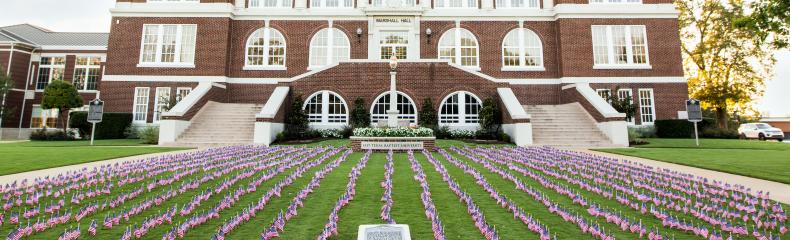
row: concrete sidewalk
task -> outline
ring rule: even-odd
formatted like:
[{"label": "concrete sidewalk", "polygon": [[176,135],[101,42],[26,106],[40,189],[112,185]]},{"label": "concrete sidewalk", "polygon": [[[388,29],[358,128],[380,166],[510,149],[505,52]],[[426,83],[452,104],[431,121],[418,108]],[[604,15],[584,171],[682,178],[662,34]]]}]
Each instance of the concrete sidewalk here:
[{"label": "concrete sidewalk", "polygon": [[56,176],[61,173],[65,173],[67,171],[73,171],[80,170],[84,168],[89,168],[89,169],[103,165],[118,163],[127,161],[147,158],[162,155],[184,153],[199,150],[197,149],[189,149],[185,150],[168,152],[156,153],[132,156],[120,158],[92,162],[79,164],[32,171],[0,176],[0,184],[3,185],[13,183],[15,180],[20,182],[25,179],[32,180],[39,177],[52,176]]},{"label": "concrete sidewalk", "polygon": [[704,169],[676,164],[647,159],[636,157],[599,152],[585,149],[574,149],[572,150],[596,155],[639,162],[652,167],[668,169],[692,174],[698,176],[731,184],[739,184],[752,189],[753,193],[760,191],[768,191],[772,200],[778,201],[786,204],[790,204],[790,185],[781,183],[749,177],[727,173]]}]

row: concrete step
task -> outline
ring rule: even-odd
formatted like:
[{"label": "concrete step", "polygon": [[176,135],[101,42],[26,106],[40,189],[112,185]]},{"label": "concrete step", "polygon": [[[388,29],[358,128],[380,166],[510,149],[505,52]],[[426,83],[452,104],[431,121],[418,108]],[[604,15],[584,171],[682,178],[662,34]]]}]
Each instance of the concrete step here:
[{"label": "concrete step", "polygon": [[263,106],[259,104],[236,104],[209,102],[204,107],[192,120],[191,124],[177,140],[173,145],[208,146],[220,146],[246,144],[251,144],[253,140],[255,116]]}]

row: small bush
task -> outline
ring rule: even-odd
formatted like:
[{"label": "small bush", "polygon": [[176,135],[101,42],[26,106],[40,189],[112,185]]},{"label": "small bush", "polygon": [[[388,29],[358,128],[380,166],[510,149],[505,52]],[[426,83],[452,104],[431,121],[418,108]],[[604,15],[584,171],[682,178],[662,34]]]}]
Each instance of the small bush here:
[{"label": "small bush", "polygon": [[504,142],[508,142],[508,143],[512,142],[511,137],[503,131],[500,130],[498,134],[498,140]]},{"label": "small bush", "polygon": [[436,138],[439,139],[449,139],[450,137],[450,131],[449,127],[445,126],[441,127],[439,127],[434,129],[434,133]]},{"label": "small bush", "polygon": [[62,130],[49,130],[45,128],[41,128],[32,132],[29,139],[32,141],[60,141],[75,140],[74,132],[65,132]]},{"label": "small bush", "polygon": [[[96,125],[96,130],[95,139],[121,139],[126,138],[127,129],[131,126],[132,118],[132,113],[104,113],[102,122]],[[69,127],[77,129],[83,138],[89,138],[92,125],[91,123],[87,122],[87,112],[80,111],[70,113]]]},{"label": "small bush", "polygon": [[146,127],[139,130],[138,131],[137,135],[142,140],[140,141],[144,144],[158,144],[159,132],[159,128],[157,127]]},{"label": "small bush", "polygon": [[481,131],[463,130],[451,130],[450,133],[450,137],[453,139],[471,139],[476,138]]},{"label": "small bush", "polygon": [[732,139],[738,138],[739,136],[737,130],[729,129],[723,129],[712,127],[711,128],[707,128],[702,131],[699,137],[710,138]]},{"label": "small bush", "polygon": [[83,111],[75,111],[69,113],[70,117],[69,118],[69,128],[76,129],[81,137],[82,139],[90,138],[90,136],[92,125],[91,123],[87,122],[87,112]]},{"label": "small bush", "polygon": [[370,116],[369,112],[365,108],[365,103],[363,98],[357,98],[354,102],[354,107],[351,111],[350,116],[351,114],[351,125],[354,127],[370,127]]},{"label": "small bush", "polygon": [[694,132],[693,123],[686,120],[656,120],[654,124],[656,131],[657,137],[662,138],[689,138],[693,137]]},{"label": "small bush", "polygon": [[424,98],[423,105],[419,114],[418,123],[421,126],[434,129],[436,128],[438,122],[437,118],[437,114],[435,110],[432,102],[430,98]]},{"label": "small bush", "polygon": [[434,136],[433,130],[429,128],[418,128],[414,129],[410,128],[405,128],[357,128],[353,130],[353,135],[360,137],[429,137]]},{"label": "small bush", "polygon": [[125,138],[128,139],[139,139],[139,131],[137,127],[130,125],[131,126],[127,126],[123,133]]}]

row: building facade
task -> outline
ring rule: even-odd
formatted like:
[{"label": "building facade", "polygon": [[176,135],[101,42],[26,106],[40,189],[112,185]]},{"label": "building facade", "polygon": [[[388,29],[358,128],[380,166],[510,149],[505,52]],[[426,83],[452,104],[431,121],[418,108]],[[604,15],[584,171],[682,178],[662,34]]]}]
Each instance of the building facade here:
[{"label": "building facade", "polygon": [[[688,93],[683,73],[676,11],[671,0],[225,0],[117,0],[112,16],[104,74],[100,88],[107,112],[132,112],[137,125],[162,124],[162,142],[173,142],[197,126],[193,125],[207,103],[212,102],[231,108],[236,104],[259,104],[260,110],[250,122],[255,132],[248,140],[268,144],[276,132],[280,131],[290,101],[297,96],[304,98],[312,127],[335,128],[348,124],[348,113],[355,99],[363,99],[374,123],[386,118],[390,72],[387,62],[394,55],[399,61],[397,77],[399,119],[415,122],[425,100],[430,99],[439,114],[440,124],[454,128],[475,128],[481,102],[488,98],[497,99],[502,108],[505,129],[522,143],[532,143],[533,114],[526,106],[551,106],[577,104],[609,140],[621,144],[625,125],[650,125],[657,119],[681,118]],[[628,123],[600,97],[612,94],[631,97],[638,107],[636,118]],[[175,106],[165,106],[166,100],[178,96],[181,101]]]}]

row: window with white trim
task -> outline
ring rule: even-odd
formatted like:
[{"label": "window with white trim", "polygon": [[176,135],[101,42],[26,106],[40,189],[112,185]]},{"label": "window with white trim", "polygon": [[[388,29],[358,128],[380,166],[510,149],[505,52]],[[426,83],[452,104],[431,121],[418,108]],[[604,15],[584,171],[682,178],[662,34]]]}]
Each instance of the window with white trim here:
[{"label": "window with white trim", "polygon": [[252,8],[291,8],[293,4],[292,5],[292,0],[250,0],[249,3],[249,7]]},{"label": "window with white trim", "polygon": [[40,105],[33,105],[32,107],[31,120],[31,124],[30,128],[57,128],[57,122],[59,114],[59,110],[55,108],[51,109],[42,109]]},{"label": "window with white trim", "polygon": [[390,59],[393,54],[399,59],[407,59],[408,39],[408,32],[402,31],[381,31],[380,46],[381,59]]},{"label": "window with white trim", "polygon": [[536,69],[543,69],[543,54],[542,43],[538,35],[531,30],[522,27],[510,31],[505,37],[502,48],[503,58],[503,69],[521,70]]},{"label": "window with white trim", "polygon": [[444,126],[472,125],[476,125],[480,122],[479,113],[482,107],[480,99],[476,96],[469,92],[463,91],[452,93],[452,94],[445,98],[441,105],[439,115],[439,125]]},{"label": "window with white trim", "polygon": [[[632,89],[620,89],[617,91],[619,99],[625,99],[627,98],[631,100],[629,101],[632,105],[634,103],[634,99]],[[630,125],[634,125],[635,123],[635,116],[633,116],[628,122]]]},{"label": "window with white trim", "polygon": [[435,8],[478,8],[478,1],[476,0],[435,0]]},{"label": "window with white trim", "polygon": [[184,98],[191,93],[192,89],[193,88],[185,87],[178,87],[176,90],[176,102],[180,102]]},{"label": "window with white trim", "polygon": [[652,125],[656,117],[655,114],[654,98],[653,93],[653,89],[639,89],[638,92],[639,96],[639,100],[640,106],[639,105],[640,114],[641,118],[640,119],[642,125]]},{"label": "window with white trim", "polygon": [[601,67],[612,66],[648,66],[649,62],[648,60],[647,39],[644,25],[593,25],[592,29],[594,64]]},{"label": "window with white trim", "polygon": [[327,66],[338,62],[350,59],[350,42],[346,34],[336,28],[326,28],[317,32],[313,37],[310,43],[310,53],[309,66],[312,68]]},{"label": "window with white trim", "polygon": [[147,24],[143,26],[143,34],[141,46],[140,61],[141,65],[150,64],[159,64],[169,66],[187,66],[194,65],[196,37],[196,31],[197,25],[191,24],[183,25],[161,24]]},{"label": "window with white trim", "polygon": [[611,96],[611,89],[596,89],[597,94],[602,98],[607,101],[608,101],[610,96]]},{"label": "window with white trim", "polygon": [[36,90],[42,90],[46,88],[52,81],[64,79],[65,63],[65,57],[42,57],[40,61],[38,75],[36,85]]},{"label": "window with white trim", "polygon": [[311,8],[353,8],[354,5],[353,0],[311,0]]},{"label": "window with white trim", "polygon": [[326,125],[330,124],[339,125],[344,125],[348,123],[348,114],[346,102],[341,97],[335,93],[330,91],[320,91],[315,93],[308,98],[303,107],[304,110],[308,116],[308,121],[312,124],[321,124]]},{"label": "window with white trim", "polygon": [[642,0],[590,0],[589,2],[592,4],[624,4],[622,3],[631,4],[641,4],[642,2]]},{"label": "window with white trim", "polygon": [[438,44],[439,59],[443,59],[450,60],[451,63],[456,63],[465,67],[479,67],[479,53],[478,42],[475,36],[468,30],[461,28],[454,28],[445,32],[440,39]]},{"label": "window with white trim", "polygon": [[497,9],[502,8],[539,8],[540,6],[538,1],[536,0],[496,0],[496,7]]},{"label": "window with white trim", "polygon": [[[413,102],[408,96],[401,92],[397,92],[396,101],[396,107],[399,112],[398,119],[403,120],[407,120],[412,123],[417,123],[417,118],[416,107]],[[389,109],[390,97],[389,92],[385,92],[377,97],[371,109],[371,123],[376,123],[380,121],[387,121],[388,117],[387,112]]]},{"label": "window with white trim", "polygon": [[416,1],[414,0],[398,0],[398,2],[392,3],[391,4],[391,0],[386,0],[388,1],[382,0],[373,0],[371,4],[375,7],[396,6],[394,7],[412,7],[416,5]]},{"label": "window with white trim", "polygon": [[265,27],[255,31],[248,39],[246,45],[246,55],[245,68],[265,68],[269,67],[284,68],[286,59],[286,43],[283,34],[279,31],[270,27]]},{"label": "window with white trim", "polygon": [[84,91],[90,91],[97,90],[97,84],[101,69],[101,57],[77,57],[75,64],[75,70],[73,80],[73,84],[77,90]]},{"label": "window with white trim", "polygon": [[162,113],[167,111],[168,108],[172,108],[174,106],[169,106],[171,102],[171,87],[156,87],[156,93],[155,104],[153,122],[159,122]]},{"label": "window with white trim", "polygon": [[150,88],[146,87],[136,87],[135,90],[134,100],[133,107],[133,121],[138,122],[147,122],[147,115],[149,100],[149,96]]}]

